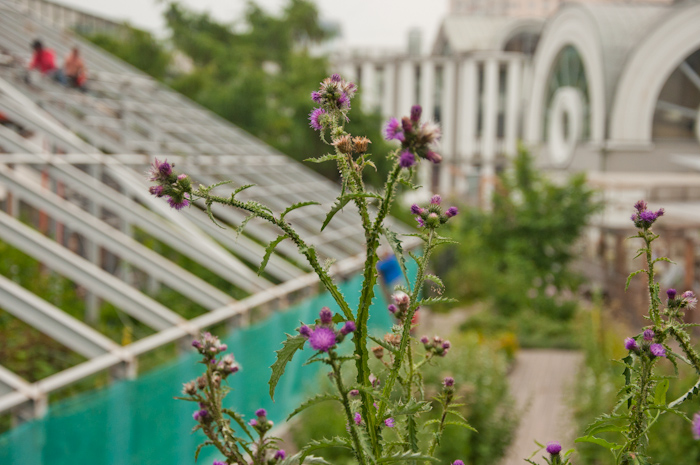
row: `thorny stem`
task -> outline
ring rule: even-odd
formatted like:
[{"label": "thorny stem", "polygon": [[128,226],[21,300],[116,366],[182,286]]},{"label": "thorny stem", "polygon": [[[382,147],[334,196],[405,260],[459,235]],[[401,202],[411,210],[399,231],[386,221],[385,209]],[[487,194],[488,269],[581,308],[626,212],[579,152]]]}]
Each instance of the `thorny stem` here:
[{"label": "thorny stem", "polygon": [[225,446],[217,447],[227,458],[232,455],[234,456],[239,463],[245,463],[245,459],[237,448],[235,437],[228,423],[223,417],[223,415],[219,407],[219,401],[216,394],[217,390],[214,385],[211,367],[207,364],[206,376],[207,378],[207,385],[211,401],[209,406],[212,411],[211,413],[225,441]]},{"label": "thorny stem", "polygon": [[[356,362],[358,385],[369,386],[369,355],[367,351],[367,324],[369,317],[369,310],[374,294],[374,288],[376,281],[376,266],[378,259],[376,251],[379,244],[379,236],[383,222],[387,215],[391,204],[401,168],[397,162],[387,181],[385,194],[374,222],[367,238],[366,260],[363,278],[363,284],[357,314],[357,328],[354,339],[355,345],[355,354],[359,356]],[[369,393],[362,391],[362,414],[367,423],[367,431],[376,457],[381,457],[381,446],[379,442],[377,420],[382,415],[376,416],[370,407],[373,403],[373,398]]]},{"label": "thorny stem", "polygon": [[447,392],[443,406],[443,410],[440,421],[438,429],[431,441],[428,452],[428,456],[432,457],[438,445],[443,432],[445,427],[445,423],[450,403],[452,402],[454,394],[453,392]]},{"label": "thorny stem", "polygon": [[643,448],[641,442],[647,429],[646,412],[647,399],[651,385],[652,370],[654,361],[644,356],[640,357],[642,364],[640,371],[640,387],[635,400],[633,418],[630,430],[631,434],[627,444],[622,452],[636,452]]},{"label": "thorny stem", "polygon": [[232,197],[226,198],[218,196],[213,196],[207,190],[194,193],[192,194],[205,199],[208,211],[210,209],[213,202],[241,209],[254,214],[258,217],[269,222],[282,229],[305,257],[316,273],[324,286],[331,294],[335,301],[341,309],[346,319],[354,321],[355,319],[346,301],[330,276],[319,262],[314,248],[306,244],[289,224],[283,220],[280,220],[270,213],[262,211],[247,203],[238,200]]},{"label": "thorny stem", "polygon": [[[411,304],[405,318],[403,328],[399,349],[394,360],[394,364],[385,385],[383,395],[386,399],[390,396],[397,378],[399,370],[403,363],[403,357],[410,340],[410,336],[411,322],[417,308],[418,297],[423,285],[428,261],[432,252],[433,244],[432,244],[435,232],[431,229],[429,232],[424,254],[418,268],[417,276],[410,300]],[[386,409],[385,403],[381,401],[378,416],[381,418]]]},{"label": "thorny stem", "polygon": [[362,465],[366,463],[362,451],[362,447],[355,426],[353,426],[354,421],[348,397],[348,392],[343,383],[340,366],[336,361],[334,352],[330,350],[328,363],[331,365],[338,390],[340,394],[348,424],[350,434],[353,441],[355,455],[358,463]]},{"label": "thorny stem", "polygon": [[659,308],[660,300],[656,291],[654,279],[655,274],[654,269],[654,261],[652,255],[651,243],[657,236],[645,229],[643,233],[640,234],[645,242],[645,251],[648,269],[647,271],[648,279],[648,290],[650,297],[650,316],[654,325],[661,326],[661,319],[659,315]]}]

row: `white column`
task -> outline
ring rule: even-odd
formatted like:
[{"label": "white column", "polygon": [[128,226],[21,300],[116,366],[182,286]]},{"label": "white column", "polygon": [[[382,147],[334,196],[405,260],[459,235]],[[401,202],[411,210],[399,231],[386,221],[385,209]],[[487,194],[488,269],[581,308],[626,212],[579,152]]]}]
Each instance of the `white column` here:
[{"label": "white column", "polygon": [[397,67],[395,63],[386,62],[384,66],[381,93],[381,112],[384,118],[396,117],[400,118],[400,115],[396,115],[396,104],[395,100],[396,90],[396,81]]},{"label": "white column", "polygon": [[[434,120],[435,95],[435,65],[431,60],[426,60],[421,64],[420,81],[420,98],[419,102],[423,109],[422,118],[423,121],[430,121]],[[432,180],[433,163],[428,161],[421,161],[418,172],[418,183],[423,186],[421,193],[427,197],[431,194],[432,188],[431,184]]]},{"label": "white column", "polygon": [[508,63],[506,79],[506,99],[504,120],[505,126],[504,130],[505,142],[505,151],[507,156],[511,157],[515,155],[517,150],[518,125],[520,110],[520,99],[521,77],[522,61],[518,58],[512,58]]},{"label": "white column", "polygon": [[415,86],[416,82],[415,75],[415,65],[413,61],[409,59],[407,59],[399,64],[398,85],[399,86],[397,108],[397,117],[409,116],[411,106],[417,103],[415,95]]},{"label": "white column", "polygon": [[490,203],[495,181],[495,160],[496,138],[498,107],[498,87],[499,72],[498,61],[494,58],[488,58],[485,64],[484,81],[483,109],[482,154],[482,167],[481,184],[482,206],[487,209],[490,208]]},{"label": "white column", "polygon": [[460,64],[459,97],[457,108],[457,124],[456,128],[457,146],[459,173],[455,182],[455,189],[458,195],[466,193],[468,189],[467,176],[471,173],[474,154],[476,150],[476,128],[478,104],[477,98],[477,67],[473,58],[468,58]]},{"label": "white column", "polygon": [[371,112],[377,107],[377,76],[375,64],[372,62],[366,62],[361,65],[361,84],[359,91],[362,101],[362,106],[364,111]]},{"label": "white column", "polygon": [[454,61],[445,61],[443,67],[441,105],[442,145],[441,149],[443,158],[440,171],[439,188],[439,193],[443,195],[449,195],[452,184],[452,169],[455,162],[455,146],[454,142],[455,124],[455,103],[457,92],[455,74],[456,67]]}]

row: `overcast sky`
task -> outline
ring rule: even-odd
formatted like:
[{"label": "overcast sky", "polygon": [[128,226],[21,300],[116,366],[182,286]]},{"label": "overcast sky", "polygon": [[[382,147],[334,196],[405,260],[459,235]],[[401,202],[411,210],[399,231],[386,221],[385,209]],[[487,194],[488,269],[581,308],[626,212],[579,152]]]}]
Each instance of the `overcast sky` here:
[{"label": "overcast sky", "polygon": [[[442,18],[446,15],[448,0],[315,0],[319,8],[323,19],[340,23],[343,35],[341,44],[350,47],[373,47],[406,49],[408,30],[417,27],[422,30],[424,51],[434,38]],[[157,32],[163,32],[163,23],[161,13],[164,7],[163,3],[156,0],[61,0],[61,3],[116,20],[126,20],[136,26]],[[179,0],[189,7],[208,11],[220,21],[231,22],[240,17],[246,3],[244,0]],[[258,4],[271,11],[276,12],[285,4],[287,0],[255,0]]]}]

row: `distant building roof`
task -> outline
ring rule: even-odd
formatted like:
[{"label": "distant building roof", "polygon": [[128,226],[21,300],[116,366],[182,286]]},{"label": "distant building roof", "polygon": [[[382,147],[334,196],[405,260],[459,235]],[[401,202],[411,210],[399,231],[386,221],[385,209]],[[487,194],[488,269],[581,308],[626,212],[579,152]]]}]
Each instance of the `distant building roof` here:
[{"label": "distant building roof", "polygon": [[531,32],[539,34],[543,28],[544,20],[539,18],[521,18],[498,16],[458,16],[449,18],[443,22],[433,49],[433,54],[438,55],[479,51],[485,51],[502,50],[509,38],[520,32]]}]

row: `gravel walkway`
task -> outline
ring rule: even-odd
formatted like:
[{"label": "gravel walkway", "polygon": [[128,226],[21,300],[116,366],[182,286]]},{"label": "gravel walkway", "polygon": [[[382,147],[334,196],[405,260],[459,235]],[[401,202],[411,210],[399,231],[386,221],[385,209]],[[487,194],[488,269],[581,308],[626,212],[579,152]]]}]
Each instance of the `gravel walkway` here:
[{"label": "gravel walkway", "polygon": [[[538,447],[534,441],[544,444],[549,441],[557,440],[561,442],[563,451],[572,448],[575,435],[570,409],[566,405],[571,396],[569,390],[583,360],[582,354],[572,351],[537,349],[524,349],[518,353],[513,371],[509,374],[509,383],[521,419],[513,441],[501,465],[526,465],[524,458],[528,458]],[[533,460],[545,464],[538,454]]]}]

